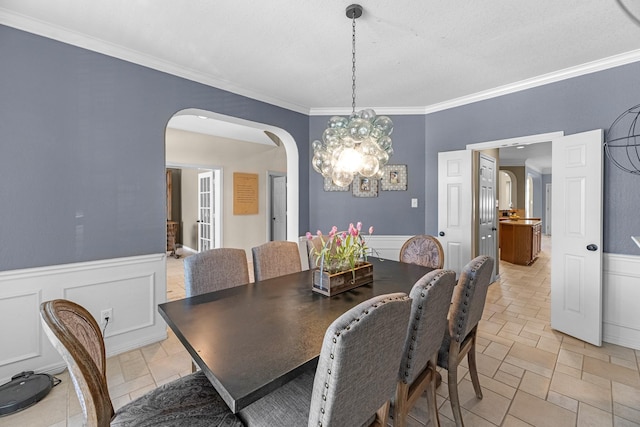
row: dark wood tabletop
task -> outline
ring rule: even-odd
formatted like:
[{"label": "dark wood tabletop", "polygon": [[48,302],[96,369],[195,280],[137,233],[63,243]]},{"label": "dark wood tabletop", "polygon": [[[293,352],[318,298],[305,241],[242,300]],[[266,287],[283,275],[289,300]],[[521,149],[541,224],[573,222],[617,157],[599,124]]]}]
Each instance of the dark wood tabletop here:
[{"label": "dark wood tabletop", "polygon": [[357,304],[378,295],[396,292],[408,293],[417,280],[432,269],[411,264],[368,258],[374,265],[374,282],[328,298],[312,291],[312,271],[306,271],[162,304],[158,308],[159,312],[234,413],[240,410],[284,384],[306,370],[315,369],[326,329],[339,316]]}]

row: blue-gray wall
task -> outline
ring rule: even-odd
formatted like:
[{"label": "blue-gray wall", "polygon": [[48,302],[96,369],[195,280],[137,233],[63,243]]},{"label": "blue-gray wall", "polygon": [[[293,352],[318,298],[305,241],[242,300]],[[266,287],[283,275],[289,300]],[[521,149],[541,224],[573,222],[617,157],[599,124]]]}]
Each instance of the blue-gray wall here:
[{"label": "blue-gray wall", "polygon": [[[617,116],[640,102],[640,62],[595,73],[427,115],[425,132],[426,182],[437,182],[437,152],[442,151],[462,149],[468,144],[563,130],[567,135],[595,129],[608,129]],[[604,252],[639,255],[640,250],[629,237],[640,233],[640,215],[635,214],[640,207],[640,177],[625,173],[614,167],[605,158],[604,191]],[[426,185],[427,208],[425,232],[432,234],[437,232],[437,186]]]},{"label": "blue-gray wall", "polygon": [[185,108],[198,108],[279,127],[289,132],[298,143],[300,162],[300,232],[308,230],[308,120],[307,116],[113,58],[0,25],[0,219],[0,270],[7,270],[164,252],[166,243],[165,176],[165,126],[174,113]]},{"label": "blue-gray wall", "polygon": [[[0,25],[0,219],[0,270],[5,270],[162,252],[165,246],[164,127],[174,113],[185,108],[198,108],[284,128],[297,140],[300,160],[300,233],[359,220],[376,227],[376,234],[437,234],[437,152],[464,149],[466,144],[557,131],[569,134],[600,128],[607,129],[617,116],[640,101],[639,62],[492,99],[426,115],[392,116],[395,126],[393,136],[395,151],[391,164],[407,164],[409,176],[408,191],[382,192],[376,199],[354,198],[350,194],[323,192],[321,177],[310,168],[309,141],[320,137],[328,118],[307,116]],[[640,254],[630,237],[640,231],[640,216],[635,214],[640,206],[639,178],[618,170],[605,160],[604,199],[604,250],[611,253]],[[410,207],[411,197],[420,200],[417,210]]]},{"label": "blue-gray wall", "polygon": [[[425,204],[424,189],[425,183],[424,140],[425,116],[390,116],[394,124],[394,129],[391,136],[395,153],[391,158],[389,164],[407,164],[407,191],[379,191],[377,198],[356,198],[349,192],[324,192],[323,187],[323,177],[310,167],[309,203],[310,207],[309,223],[312,233],[319,229],[326,233],[334,224],[340,229],[346,229],[351,222],[362,221],[365,227],[374,226],[375,234],[390,235],[408,235],[421,233],[424,227]],[[320,139],[330,117],[314,116],[310,118],[310,140]],[[418,198],[418,208],[410,208],[411,198]],[[310,163],[314,151],[310,149],[308,163]],[[429,184],[437,185],[437,178]]]}]

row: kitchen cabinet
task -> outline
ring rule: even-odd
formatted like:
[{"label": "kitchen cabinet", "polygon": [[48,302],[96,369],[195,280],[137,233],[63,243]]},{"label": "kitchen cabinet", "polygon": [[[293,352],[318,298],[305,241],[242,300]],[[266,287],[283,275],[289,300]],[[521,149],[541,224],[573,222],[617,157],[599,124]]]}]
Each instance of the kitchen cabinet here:
[{"label": "kitchen cabinet", "polygon": [[500,259],[514,264],[525,265],[531,264],[537,257],[541,249],[541,220],[506,220],[499,222],[500,232]]}]

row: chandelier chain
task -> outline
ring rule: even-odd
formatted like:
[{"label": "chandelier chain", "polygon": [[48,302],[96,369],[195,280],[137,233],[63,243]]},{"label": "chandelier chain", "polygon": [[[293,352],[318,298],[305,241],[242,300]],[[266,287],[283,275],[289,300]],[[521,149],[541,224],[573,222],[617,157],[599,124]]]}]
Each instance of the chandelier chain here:
[{"label": "chandelier chain", "polygon": [[355,11],[352,16],[352,114],[355,114],[356,98],[356,16]]}]

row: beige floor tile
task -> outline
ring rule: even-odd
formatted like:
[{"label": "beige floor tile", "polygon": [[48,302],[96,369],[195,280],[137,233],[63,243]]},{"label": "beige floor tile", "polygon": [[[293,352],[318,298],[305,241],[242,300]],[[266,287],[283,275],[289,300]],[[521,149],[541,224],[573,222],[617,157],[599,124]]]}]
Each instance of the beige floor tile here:
[{"label": "beige floor tile", "polygon": [[566,396],[562,394],[557,393],[551,390],[547,393],[547,401],[561,407],[574,412],[578,412],[578,406],[579,402],[576,400]]},{"label": "beige floor tile", "polygon": [[[461,409],[462,417],[466,427],[494,427],[497,425],[471,412],[464,408]],[[441,427],[455,427],[452,411],[450,406],[448,403],[442,407],[440,411],[440,417]]]},{"label": "beige floor tile", "polygon": [[589,356],[585,356],[583,367],[584,371],[597,376],[628,385],[633,387],[640,388],[640,375],[637,370],[630,369],[625,367],[603,361]]},{"label": "beige floor tile", "polygon": [[614,402],[613,414],[618,417],[622,418],[631,422],[638,423],[640,424],[640,408],[636,407],[630,407]]},{"label": "beige floor tile", "polygon": [[574,368],[581,370],[582,368],[584,357],[582,354],[573,352],[564,348],[561,348],[558,354],[558,363]]},{"label": "beige floor tile", "polygon": [[137,390],[150,385],[154,384],[153,378],[150,373],[143,376],[116,386],[109,386],[109,392],[112,398],[120,397],[124,395],[127,395],[133,391]]},{"label": "beige floor tile", "polygon": [[469,411],[494,424],[500,425],[509,407],[510,399],[496,393],[487,388],[483,389],[483,398],[479,400],[476,396],[471,381],[465,379],[459,385],[458,390],[461,406]]},{"label": "beige floor tile", "polygon": [[611,393],[593,384],[570,376],[565,374],[556,372],[553,376],[550,389],[556,392],[606,411],[611,412],[612,408]]},{"label": "beige floor tile", "polygon": [[538,349],[544,350],[554,354],[558,354],[561,344],[560,340],[556,339],[555,337],[551,338],[545,335],[541,335],[537,345]]},{"label": "beige floor tile", "polygon": [[613,415],[610,413],[602,410],[583,403],[580,403],[579,407],[577,425],[581,427],[613,427]]},{"label": "beige floor tile", "polygon": [[546,351],[524,345],[516,342],[511,348],[504,361],[546,377],[551,378],[556,361],[557,356]]},{"label": "beige floor tile", "polygon": [[557,363],[556,365],[555,372],[561,372],[579,379],[582,378],[582,370],[580,369],[573,368],[566,365],[560,364],[562,363]]},{"label": "beige floor tile", "polygon": [[191,359],[186,351],[182,351],[161,359],[157,359],[149,363],[149,368],[155,381],[160,381],[166,378],[176,375],[180,375],[182,372],[191,370]]},{"label": "beige floor tile", "polygon": [[640,410],[640,389],[628,386],[628,385],[619,383],[614,381],[612,384],[612,393],[614,401],[628,407],[635,408]]},{"label": "beige floor tile", "polygon": [[550,379],[529,371],[526,371],[524,375],[520,384],[519,389],[542,399],[546,399],[550,383]]},{"label": "beige floor tile", "polygon": [[511,415],[507,415],[502,425],[502,427],[525,427],[532,426],[532,425],[521,420]]},{"label": "beige floor tile", "polygon": [[506,356],[510,348],[511,347],[498,343],[494,342],[490,342],[490,343],[487,347],[483,353],[486,355],[502,361]]},{"label": "beige floor tile", "polygon": [[521,378],[512,375],[503,371],[498,370],[494,376],[495,380],[503,383],[511,387],[516,388],[518,387],[521,381]]},{"label": "beige floor tile", "polygon": [[640,423],[636,423],[620,417],[616,416],[614,416],[614,427],[640,427]]},{"label": "beige floor tile", "polygon": [[[516,392],[516,388],[508,385],[504,383],[493,378],[491,378],[481,374],[479,374],[479,381],[482,389],[488,389],[496,393],[509,399],[512,399]],[[470,381],[471,381],[470,375],[468,373],[465,378]]]},{"label": "beige floor tile", "polygon": [[509,410],[509,414],[519,419],[538,427],[574,427],[576,422],[576,415],[575,413],[538,398],[522,391],[518,391]]}]

